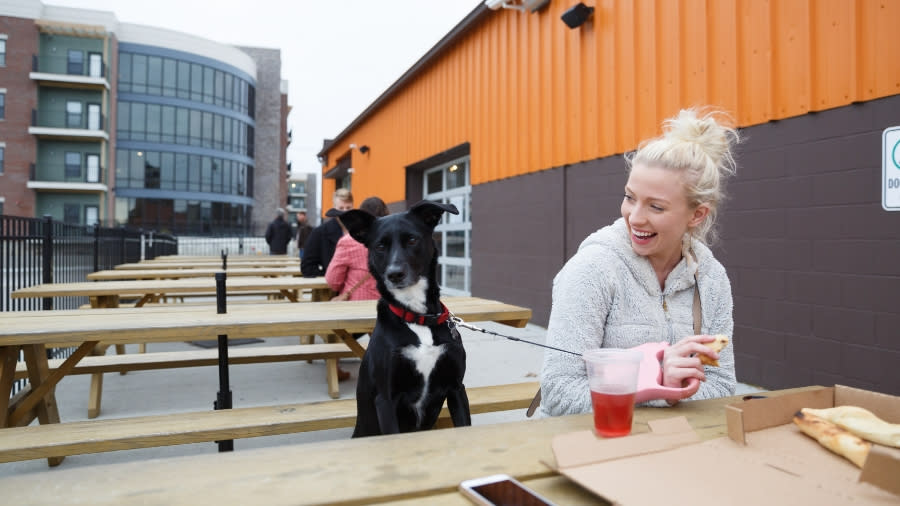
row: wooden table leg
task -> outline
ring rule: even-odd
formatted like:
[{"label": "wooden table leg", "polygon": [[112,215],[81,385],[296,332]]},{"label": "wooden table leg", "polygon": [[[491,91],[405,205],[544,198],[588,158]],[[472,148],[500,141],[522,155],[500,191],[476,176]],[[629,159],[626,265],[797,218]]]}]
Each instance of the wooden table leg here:
[{"label": "wooden table leg", "polygon": [[0,348],[0,428],[4,428],[8,426],[9,408],[10,395],[13,384],[19,346],[5,346]]},{"label": "wooden table leg", "polygon": [[350,333],[345,330],[341,329],[337,329],[332,331],[342,339],[342,340],[351,350],[356,356],[362,359],[364,357],[366,349],[361,345],[358,342]]},{"label": "wooden table leg", "polygon": [[[42,344],[24,345],[23,350],[28,368],[29,381],[33,390],[33,395],[39,395],[42,386],[49,378],[49,366],[45,348]],[[59,423],[60,419],[55,396],[55,382],[49,386],[35,407],[37,412],[38,419],[41,424]],[[48,457],[48,465],[52,467],[58,466],[63,461],[64,457]]]},{"label": "wooden table leg", "polygon": [[334,399],[340,398],[338,371],[338,360],[334,358],[325,358],[326,368],[326,376],[329,396]]},{"label": "wooden table leg", "polygon": [[[99,415],[101,407],[103,382],[103,373],[93,373],[91,376],[91,382],[89,392],[88,410],[87,415],[89,419],[95,418]],[[105,355],[108,345],[98,345],[93,350],[92,355]]]}]

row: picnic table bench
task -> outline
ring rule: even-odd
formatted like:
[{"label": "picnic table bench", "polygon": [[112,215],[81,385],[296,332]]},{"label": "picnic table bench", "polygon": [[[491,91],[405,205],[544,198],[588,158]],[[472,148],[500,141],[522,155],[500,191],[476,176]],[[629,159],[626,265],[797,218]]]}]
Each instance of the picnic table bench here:
[{"label": "picnic table bench", "polygon": [[[85,421],[0,429],[0,462],[7,462],[81,454],[205,442],[351,427],[356,424],[356,399],[340,400],[222,410]],[[537,382],[467,388],[471,413],[475,414],[528,408],[538,386]],[[452,427],[446,405],[438,420],[438,427]]]}]

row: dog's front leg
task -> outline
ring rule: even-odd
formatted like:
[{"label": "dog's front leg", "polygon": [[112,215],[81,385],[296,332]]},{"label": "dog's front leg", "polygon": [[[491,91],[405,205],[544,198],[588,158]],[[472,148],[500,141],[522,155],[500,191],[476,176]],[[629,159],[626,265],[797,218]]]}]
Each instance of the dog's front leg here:
[{"label": "dog's front leg", "polygon": [[375,404],[376,412],[381,434],[394,434],[399,433],[399,424],[397,419],[395,402],[380,393],[375,396]]},{"label": "dog's front leg", "polygon": [[451,418],[455,427],[467,426],[471,426],[471,420],[469,403],[464,385],[460,385],[459,387],[449,392],[447,398],[447,403]]}]

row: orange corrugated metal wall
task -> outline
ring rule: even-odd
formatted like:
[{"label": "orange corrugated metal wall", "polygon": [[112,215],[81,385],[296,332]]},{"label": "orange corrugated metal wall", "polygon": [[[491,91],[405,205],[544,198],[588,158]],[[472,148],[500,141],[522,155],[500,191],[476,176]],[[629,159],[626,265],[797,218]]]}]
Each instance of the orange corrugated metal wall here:
[{"label": "orange corrugated metal wall", "polygon": [[[494,11],[328,153],[332,162],[347,152],[350,143],[371,146],[368,155],[353,151],[353,188],[358,200],[374,194],[391,203],[405,199],[405,167],[464,142],[471,142],[472,185],[629,151],[642,139],[656,134],[661,120],[690,105],[713,104],[731,112],[742,127],[900,93],[900,29],[900,0],[597,0],[593,19],[578,29],[568,29],[559,17],[574,1],[553,0],[545,10],[534,14],[508,10]],[[333,181],[324,180],[323,196],[333,192]]]}]

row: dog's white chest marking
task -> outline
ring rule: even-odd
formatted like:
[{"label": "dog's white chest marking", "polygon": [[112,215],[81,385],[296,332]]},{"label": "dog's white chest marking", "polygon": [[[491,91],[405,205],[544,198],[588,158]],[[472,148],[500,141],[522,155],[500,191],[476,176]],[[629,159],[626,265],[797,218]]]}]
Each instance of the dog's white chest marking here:
[{"label": "dog's white chest marking", "polygon": [[[420,313],[425,313],[427,309],[425,304],[426,298],[426,291],[428,287],[428,279],[422,276],[417,283],[401,289],[389,288],[393,296],[403,305],[409,307],[412,311]],[[431,341],[429,333],[429,342]]]},{"label": "dog's white chest marking", "polygon": [[409,345],[402,350],[402,354],[414,364],[416,369],[423,377],[423,388],[420,397],[415,404],[415,408],[421,421],[422,415],[422,407],[429,388],[429,381],[430,375],[444,350],[444,344],[434,346],[431,329],[426,326],[411,323],[407,323],[408,327],[417,334],[420,342],[418,346]]}]

